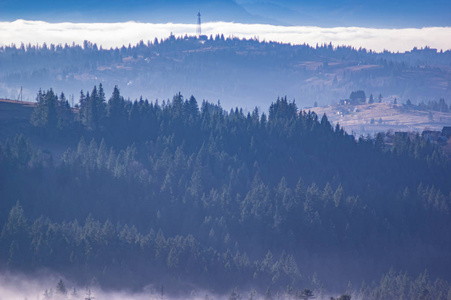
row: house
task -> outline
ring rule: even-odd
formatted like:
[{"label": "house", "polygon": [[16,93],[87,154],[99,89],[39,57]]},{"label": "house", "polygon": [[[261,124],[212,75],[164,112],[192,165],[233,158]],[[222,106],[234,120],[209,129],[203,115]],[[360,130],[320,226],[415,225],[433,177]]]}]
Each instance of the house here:
[{"label": "house", "polygon": [[447,139],[451,138],[451,126],[447,126],[443,127],[443,128],[441,132],[441,135],[446,137]]},{"label": "house", "polygon": [[437,142],[441,135],[441,133],[440,131],[424,130],[421,135],[423,138],[429,140],[431,142]]},{"label": "house", "polygon": [[395,137],[407,138],[408,136],[408,132],[404,132],[398,131],[400,132],[395,132]]},{"label": "house", "polygon": [[365,104],[366,102],[366,96],[364,91],[360,90],[356,91],[351,92],[350,97],[349,95],[350,103],[354,105]]}]

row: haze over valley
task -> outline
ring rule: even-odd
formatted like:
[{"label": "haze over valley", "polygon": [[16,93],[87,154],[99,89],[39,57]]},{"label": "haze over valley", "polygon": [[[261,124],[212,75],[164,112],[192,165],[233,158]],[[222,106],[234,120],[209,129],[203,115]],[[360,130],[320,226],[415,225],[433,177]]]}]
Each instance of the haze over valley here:
[{"label": "haze over valley", "polygon": [[451,291],[451,57],[451,5],[449,1],[328,1],[252,0],[178,1],[51,1],[0,1],[0,299],[74,300],[140,299],[331,299],[335,300],[450,299]]}]

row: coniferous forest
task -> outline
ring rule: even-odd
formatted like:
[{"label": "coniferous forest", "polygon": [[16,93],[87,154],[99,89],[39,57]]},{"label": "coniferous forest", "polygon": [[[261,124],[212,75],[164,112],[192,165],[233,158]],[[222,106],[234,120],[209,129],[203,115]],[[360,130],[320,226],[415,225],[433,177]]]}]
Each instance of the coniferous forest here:
[{"label": "coniferous forest", "polygon": [[442,51],[427,47],[419,49],[415,48],[404,53],[385,51],[379,53],[369,49],[330,44],[312,45],[295,45],[255,39],[242,39],[219,35],[213,36],[170,36],[162,40],[142,41],[136,44],[108,49],[85,40],[82,45],[54,44],[31,45],[27,44],[0,46],[0,97],[15,99],[33,100],[40,87],[52,87],[56,90],[65,92],[70,104],[76,104],[81,87],[91,87],[101,82],[110,93],[116,84],[127,98],[134,99],[144,95],[150,99],[166,99],[180,91],[186,95],[194,95],[199,99],[220,99],[227,110],[236,106],[252,110],[255,105],[264,110],[281,95],[297,99],[298,107],[312,107],[316,101],[319,105],[328,105],[348,96],[350,91],[363,90],[370,94],[383,96],[385,100],[396,98],[401,102],[411,101],[414,105],[444,98],[447,102],[451,97],[451,83],[450,78],[451,50]]},{"label": "coniferous forest", "polygon": [[[196,288],[233,296],[239,291],[254,289],[267,298],[283,292],[299,299],[311,299],[308,293],[357,293],[364,299],[449,299],[451,274],[451,164],[441,149],[418,136],[396,135],[393,144],[385,144],[381,136],[356,138],[347,134],[339,124],[332,125],[327,118],[308,111],[300,111],[295,102],[284,98],[275,99],[265,114],[257,109],[247,113],[238,107],[227,112],[220,105],[177,94],[169,101],[125,100],[117,86],[109,96],[100,85],[80,94],[79,105],[72,109],[64,95],[50,90],[38,92],[28,131],[2,143],[0,149],[0,270],[30,275],[43,269],[61,274],[80,285],[96,284],[105,289],[130,288],[137,291],[149,284],[163,286],[167,294],[183,293]],[[63,155],[54,155],[51,145],[56,141],[68,146]],[[42,140],[41,147],[31,145],[30,134]]]}]

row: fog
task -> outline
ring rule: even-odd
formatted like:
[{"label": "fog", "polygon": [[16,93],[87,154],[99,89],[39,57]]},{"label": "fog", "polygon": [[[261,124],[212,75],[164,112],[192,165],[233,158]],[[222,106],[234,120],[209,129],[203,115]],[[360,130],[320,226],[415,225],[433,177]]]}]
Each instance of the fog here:
[{"label": "fog", "polygon": [[[95,284],[81,286],[74,283],[57,274],[42,271],[32,275],[25,275],[13,274],[6,272],[0,275],[0,300],[58,300],[89,299],[89,294],[91,299],[100,300],[160,300],[164,299],[169,300],[219,300],[236,299],[245,300],[249,299],[258,300],[267,299],[267,296],[259,294],[253,289],[242,291],[235,289],[231,289],[229,293],[222,295],[216,294],[205,290],[193,288],[191,291],[183,294],[169,295],[166,291],[165,287],[160,286],[156,287],[151,284],[143,288],[143,290],[134,292],[125,290],[105,291]],[[272,292],[268,290],[273,299],[286,300],[298,299],[299,296],[292,295],[282,292]],[[320,292],[313,291],[315,299],[330,299],[332,295]],[[57,285],[61,279],[67,292],[63,294],[57,292]],[[357,295],[352,295],[352,299],[358,299]]]},{"label": "fog", "polygon": [[[302,44],[306,43],[311,45],[329,43],[336,45],[348,45],[358,48],[362,47],[379,52],[384,50],[405,52],[415,47],[421,48],[426,46],[443,50],[451,49],[451,27],[406,28],[402,29],[384,29],[357,27],[339,27],[327,28],[312,26],[281,26],[258,24],[245,24],[225,22],[202,23],[202,34],[209,35],[223,34],[227,37],[232,36],[243,38],[257,38],[262,40],[296,44]],[[0,46],[14,44],[18,45],[22,43],[40,44],[47,43],[59,44],[72,43],[81,44],[85,39],[96,43],[104,48],[119,47],[123,45],[135,44],[141,40],[149,40],[165,38],[171,33],[177,36],[192,35],[196,34],[196,25],[171,23],[161,24],[129,22],[115,23],[51,23],[40,21],[17,20],[13,22],[0,22]]]},{"label": "fog", "polygon": [[[62,277],[55,274],[48,274],[44,272],[46,274],[36,274],[33,276],[18,275],[9,273],[0,275],[0,300],[22,300],[27,299],[31,300],[52,299],[83,299],[87,298],[89,293],[93,299],[99,300],[106,299],[110,300],[129,299],[137,300],[162,299],[171,299],[175,300],[184,299],[190,299],[194,300],[201,299],[206,299],[207,292],[194,291],[186,297],[168,297],[161,288],[156,288],[151,285],[147,286],[143,290],[138,292],[124,291],[105,291],[98,287],[98,285],[84,286],[75,285]],[[67,291],[67,295],[62,295],[56,291],[59,280],[62,280]],[[218,296],[208,296],[212,299],[221,299],[224,297]]]}]

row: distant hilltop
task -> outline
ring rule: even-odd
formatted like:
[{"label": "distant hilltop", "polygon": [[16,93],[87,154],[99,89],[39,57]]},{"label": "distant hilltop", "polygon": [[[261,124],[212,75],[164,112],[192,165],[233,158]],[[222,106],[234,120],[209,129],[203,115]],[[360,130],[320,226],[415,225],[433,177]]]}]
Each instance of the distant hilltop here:
[{"label": "distant hilltop", "polygon": [[316,102],[320,105],[327,105],[347,97],[351,91],[363,90],[375,97],[380,94],[386,99],[398,99],[401,103],[411,99],[412,103],[440,99],[451,100],[451,51],[439,52],[427,48],[401,53],[384,52],[380,53],[344,46],[335,46],[328,44],[314,46],[304,45],[294,45],[241,38],[218,36],[194,36],[176,37],[172,35],[165,39],[149,41],[142,41],[137,44],[111,49],[103,49],[96,44],[86,41],[81,45],[49,45],[37,46],[29,45],[1,47],[0,56],[0,97],[16,99],[23,85],[23,100],[33,101],[38,90],[52,87],[56,93],[64,91],[71,103],[78,103],[81,89],[88,89],[102,82],[106,90],[111,90],[116,85],[133,100],[142,97],[152,101],[157,99],[164,100],[180,91],[184,96],[196,95],[199,99],[214,102],[221,101],[221,105],[227,109],[242,107],[250,111],[257,107],[266,107],[279,96],[295,99],[298,107],[312,106]]}]

